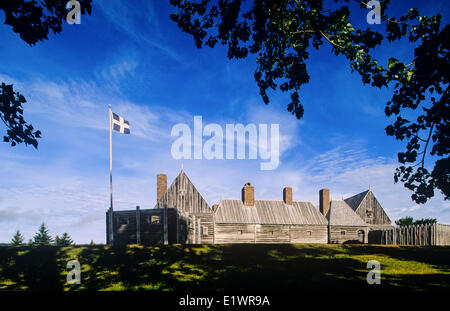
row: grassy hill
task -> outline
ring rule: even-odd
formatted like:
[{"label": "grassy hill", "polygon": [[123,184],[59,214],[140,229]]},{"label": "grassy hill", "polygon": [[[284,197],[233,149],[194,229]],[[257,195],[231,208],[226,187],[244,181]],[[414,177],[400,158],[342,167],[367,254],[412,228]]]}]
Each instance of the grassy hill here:
[{"label": "grassy hill", "polygon": [[[145,247],[133,245],[121,248],[111,248],[102,245],[66,247],[0,247],[0,289],[53,290],[226,290],[267,289],[271,290],[322,289],[366,289],[370,288],[419,290],[426,289],[450,289],[450,247],[414,247],[351,245],[246,245],[238,244],[234,245],[202,245],[192,246],[178,245]],[[81,264],[81,285],[69,285],[66,281],[67,272],[66,265],[70,259],[77,259]],[[378,260],[381,264],[381,285],[368,285],[365,279],[369,270],[366,266],[369,260]]]}]

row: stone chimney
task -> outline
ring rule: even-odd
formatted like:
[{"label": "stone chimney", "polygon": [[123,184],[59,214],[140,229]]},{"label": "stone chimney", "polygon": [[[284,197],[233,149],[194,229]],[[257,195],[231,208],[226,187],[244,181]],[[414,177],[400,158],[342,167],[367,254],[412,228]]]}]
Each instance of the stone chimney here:
[{"label": "stone chimney", "polygon": [[212,206],[213,212],[217,212],[216,211],[218,207],[218,204],[215,204]]},{"label": "stone chimney", "polygon": [[158,174],[157,177],[157,202],[159,201],[162,196],[166,193],[167,189],[167,176],[164,174]]},{"label": "stone chimney", "polygon": [[327,215],[330,206],[330,202],[329,189],[324,188],[319,191],[319,209],[321,213],[325,216]]},{"label": "stone chimney", "polygon": [[293,203],[292,188],[290,187],[285,187],[283,190],[283,200],[286,205],[292,205]]},{"label": "stone chimney", "polygon": [[247,206],[254,206],[254,188],[251,184],[250,182],[247,182],[242,189],[242,200],[244,205]]}]

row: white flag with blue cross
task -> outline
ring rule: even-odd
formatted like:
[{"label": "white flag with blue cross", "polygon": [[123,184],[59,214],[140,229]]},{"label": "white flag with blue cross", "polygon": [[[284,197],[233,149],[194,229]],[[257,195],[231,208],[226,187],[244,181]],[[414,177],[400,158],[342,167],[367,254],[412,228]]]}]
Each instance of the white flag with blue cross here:
[{"label": "white flag with blue cross", "polygon": [[113,125],[113,130],[117,131],[124,134],[130,134],[130,127],[129,122],[122,117],[114,113],[112,113],[113,119],[112,117]]}]

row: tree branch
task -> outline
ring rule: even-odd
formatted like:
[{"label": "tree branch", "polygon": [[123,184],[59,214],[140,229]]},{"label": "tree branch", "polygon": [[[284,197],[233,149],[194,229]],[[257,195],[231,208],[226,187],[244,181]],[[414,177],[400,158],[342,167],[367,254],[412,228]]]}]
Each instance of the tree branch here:
[{"label": "tree branch", "polygon": [[431,138],[435,123],[436,122],[433,122],[429,132],[428,138],[426,142],[425,149],[424,147],[423,155],[421,163],[422,164],[421,166],[423,170],[424,167],[424,162],[426,154],[426,152],[429,142]]},{"label": "tree branch", "polygon": [[337,44],[331,40],[320,30],[319,31],[323,37],[325,37],[326,40],[330,43],[342,49],[346,49],[345,48]]}]

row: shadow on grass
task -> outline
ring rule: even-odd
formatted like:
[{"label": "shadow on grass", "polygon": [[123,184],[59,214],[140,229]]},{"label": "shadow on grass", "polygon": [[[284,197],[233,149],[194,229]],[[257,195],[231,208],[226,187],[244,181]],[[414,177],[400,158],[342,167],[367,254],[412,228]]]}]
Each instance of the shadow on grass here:
[{"label": "shadow on grass", "polygon": [[378,254],[399,260],[421,262],[432,266],[444,272],[450,273],[450,247],[440,246],[435,246],[431,247],[427,246],[391,246],[369,245],[344,245],[343,248],[350,253],[356,255],[369,255]]},{"label": "shadow on grass", "polygon": [[[377,254],[403,260],[422,261],[445,270],[449,268],[449,248],[425,248],[417,250],[412,248],[342,245],[308,245],[232,244],[228,245],[176,245],[147,247],[133,246],[110,248],[106,246],[93,246],[60,248],[56,247],[0,247],[0,288],[8,289],[59,290],[250,290],[266,289],[271,290],[326,289],[432,289],[447,286],[450,280],[449,274],[415,274],[382,276],[382,284],[378,286],[368,285],[366,281],[367,272],[366,263],[352,256]],[[82,264],[81,285],[70,285],[66,283],[66,263],[72,259],[76,259]]]},{"label": "shadow on grass", "polygon": [[0,289],[13,289],[32,290],[36,289],[43,290],[62,290],[63,286],[63,280],[58,276],[60,275],[57,263],[57,255],[59,247],[50,246],[46,247],[0,247]]}]

